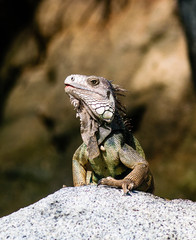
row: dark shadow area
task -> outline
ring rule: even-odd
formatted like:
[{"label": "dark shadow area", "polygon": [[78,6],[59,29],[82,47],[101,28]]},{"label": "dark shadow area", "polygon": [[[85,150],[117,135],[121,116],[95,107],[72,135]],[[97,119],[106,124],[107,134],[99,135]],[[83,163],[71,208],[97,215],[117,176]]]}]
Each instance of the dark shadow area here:
[{"label": "dark shadow area", "polygon": [[[0,30],[1,34],[0,43],[0,70],[4,63],[6,54],[13,40],[17,35],[21,31],[28,26],[32,25],[33,17],[35,11],[40,1],[36,0],[35,1],[29,0],[16,1],[8,0],[0,0]],[[5,78],[0,75],[0,123],[1,123],[3,116],[4,109],[6,100],[11,90],[16,84],[16,80],[20,73],[20,68],[10,66],[9,72],[9,76],[5,77]]]},{"label": "dark shadow area", "polygon": [[189,57],[192,74],[192,78],[195,90],[196,92],[196,1],[194,0],[178,0],[179,11],[181,20],[183,24],[183,26],[186,36],[187,40],[187,44]]},{"label": "dark shadow area", "polygon": [[146,111],[146,107],[145,105],[141,105],[136,107],[132,109],[130,110],[132,111],[128,111],[127,114],[128,119],[132,120],[131,121],[131,130],[134,134],[139,129],[144,115]]},{"label": "dark shadow area", "polygon": [[0,65],[1,65],[4,58],[6,52],[10,44],[13,39],[17,34],[19,32],[27,26],[29,25],[33,18],[32,17],[40,1],[36,0],[24,0],[20,1],[6,0],[1,0],[0,3],[0,30],[1,34],[0,43]]}]

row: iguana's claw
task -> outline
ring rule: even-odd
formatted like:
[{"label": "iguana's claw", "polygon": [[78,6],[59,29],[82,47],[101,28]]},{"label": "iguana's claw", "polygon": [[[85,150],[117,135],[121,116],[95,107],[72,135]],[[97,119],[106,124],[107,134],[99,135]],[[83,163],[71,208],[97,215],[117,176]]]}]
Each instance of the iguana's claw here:
[{"label": "iguana's claw", "polygon": [[97,184],[97,186],[102,185],[106,185],[113,186],[109,183],[113,180],[115,180],[113,178],[109,176],[110,177],[100,179]]},{"label": "iguana's claw", "polygon": [[129,182],[131,181],[127,179],[124,179],[122,184],[122,188],[125,195],[127,195],[127,193],[133,189],[134,185],[134,183],[133,182]]},{"label": "iguana's claw", "polygon": [[100,184],[101,186],[101,180],[99,180],[97,184],[97,188]]}]

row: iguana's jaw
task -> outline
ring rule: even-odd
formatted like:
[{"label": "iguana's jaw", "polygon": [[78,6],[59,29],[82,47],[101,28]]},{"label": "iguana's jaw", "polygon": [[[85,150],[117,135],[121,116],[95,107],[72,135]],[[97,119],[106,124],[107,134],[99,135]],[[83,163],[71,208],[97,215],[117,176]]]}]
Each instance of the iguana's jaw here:
[{"label": "iguana's jaw", "polygon": [[[100,107],[97,111],[99,112],[97,113],[95,109],[92,109],[92,106],[87,105],[86,102],[80,99],[79,99],[66,91],[68,94],[70,98],[71,104],[73,105],[75,110],[77,111],[76,116],[76,117],[80,117],[80,115],[81,109],[85,108],[86,110],[92,118],[93,119],[96,121],[101,123],[102,122],[110,123],[113,119],[113,113],[110,112],[106,110],[102,110],[103,107]],[[104,111],[107,112],[109,112],[110,116],[109,114],[108,119],[104,119],[101,115]],[[110,107],[106,108],[109,109],[109,108]],[[97,105],[99,105],[98,103]]]}]

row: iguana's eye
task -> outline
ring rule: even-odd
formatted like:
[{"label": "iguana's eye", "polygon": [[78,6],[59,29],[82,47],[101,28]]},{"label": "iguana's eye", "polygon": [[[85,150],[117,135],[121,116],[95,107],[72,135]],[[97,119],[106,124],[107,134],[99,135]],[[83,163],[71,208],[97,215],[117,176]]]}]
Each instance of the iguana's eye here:
[{"label": "iguana's eye", "polygon": [[90,78],[89,77],[88,82],[91,86],[95,86],[99,84],[99,79],[95,78]]}]

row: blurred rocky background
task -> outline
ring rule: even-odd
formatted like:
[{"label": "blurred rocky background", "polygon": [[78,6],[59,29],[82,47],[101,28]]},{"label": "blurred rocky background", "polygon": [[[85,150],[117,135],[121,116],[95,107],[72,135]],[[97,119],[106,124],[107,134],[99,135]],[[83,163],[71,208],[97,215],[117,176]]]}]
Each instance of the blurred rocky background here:
[{"label": "blurred rocky background", "polygon": [[62,185],[72,186],[71,159],[74,152],[81,142],[79,127],[79,120],[75,118],[75,113],[64,91],[64,86],[63,82],[66,76],[72,73],[103,76],[128,89],[127,97],[122,99],[127,107],[128,116],[132,119],[133,131],[143,147],[155,178],[156,195],[168,198],[185,198],[196,200],[196,107],[194,82],[196,74],[194,74],[196,59],[192,53],[196,50],[196,34],[192,30],[194,25],[191,20],[192,1],[158,0],[86,0],[24,0],[20,1],[0,0],[0,9],[0,139],[0,215],[2,216],[30,204],[62,187]]}]

